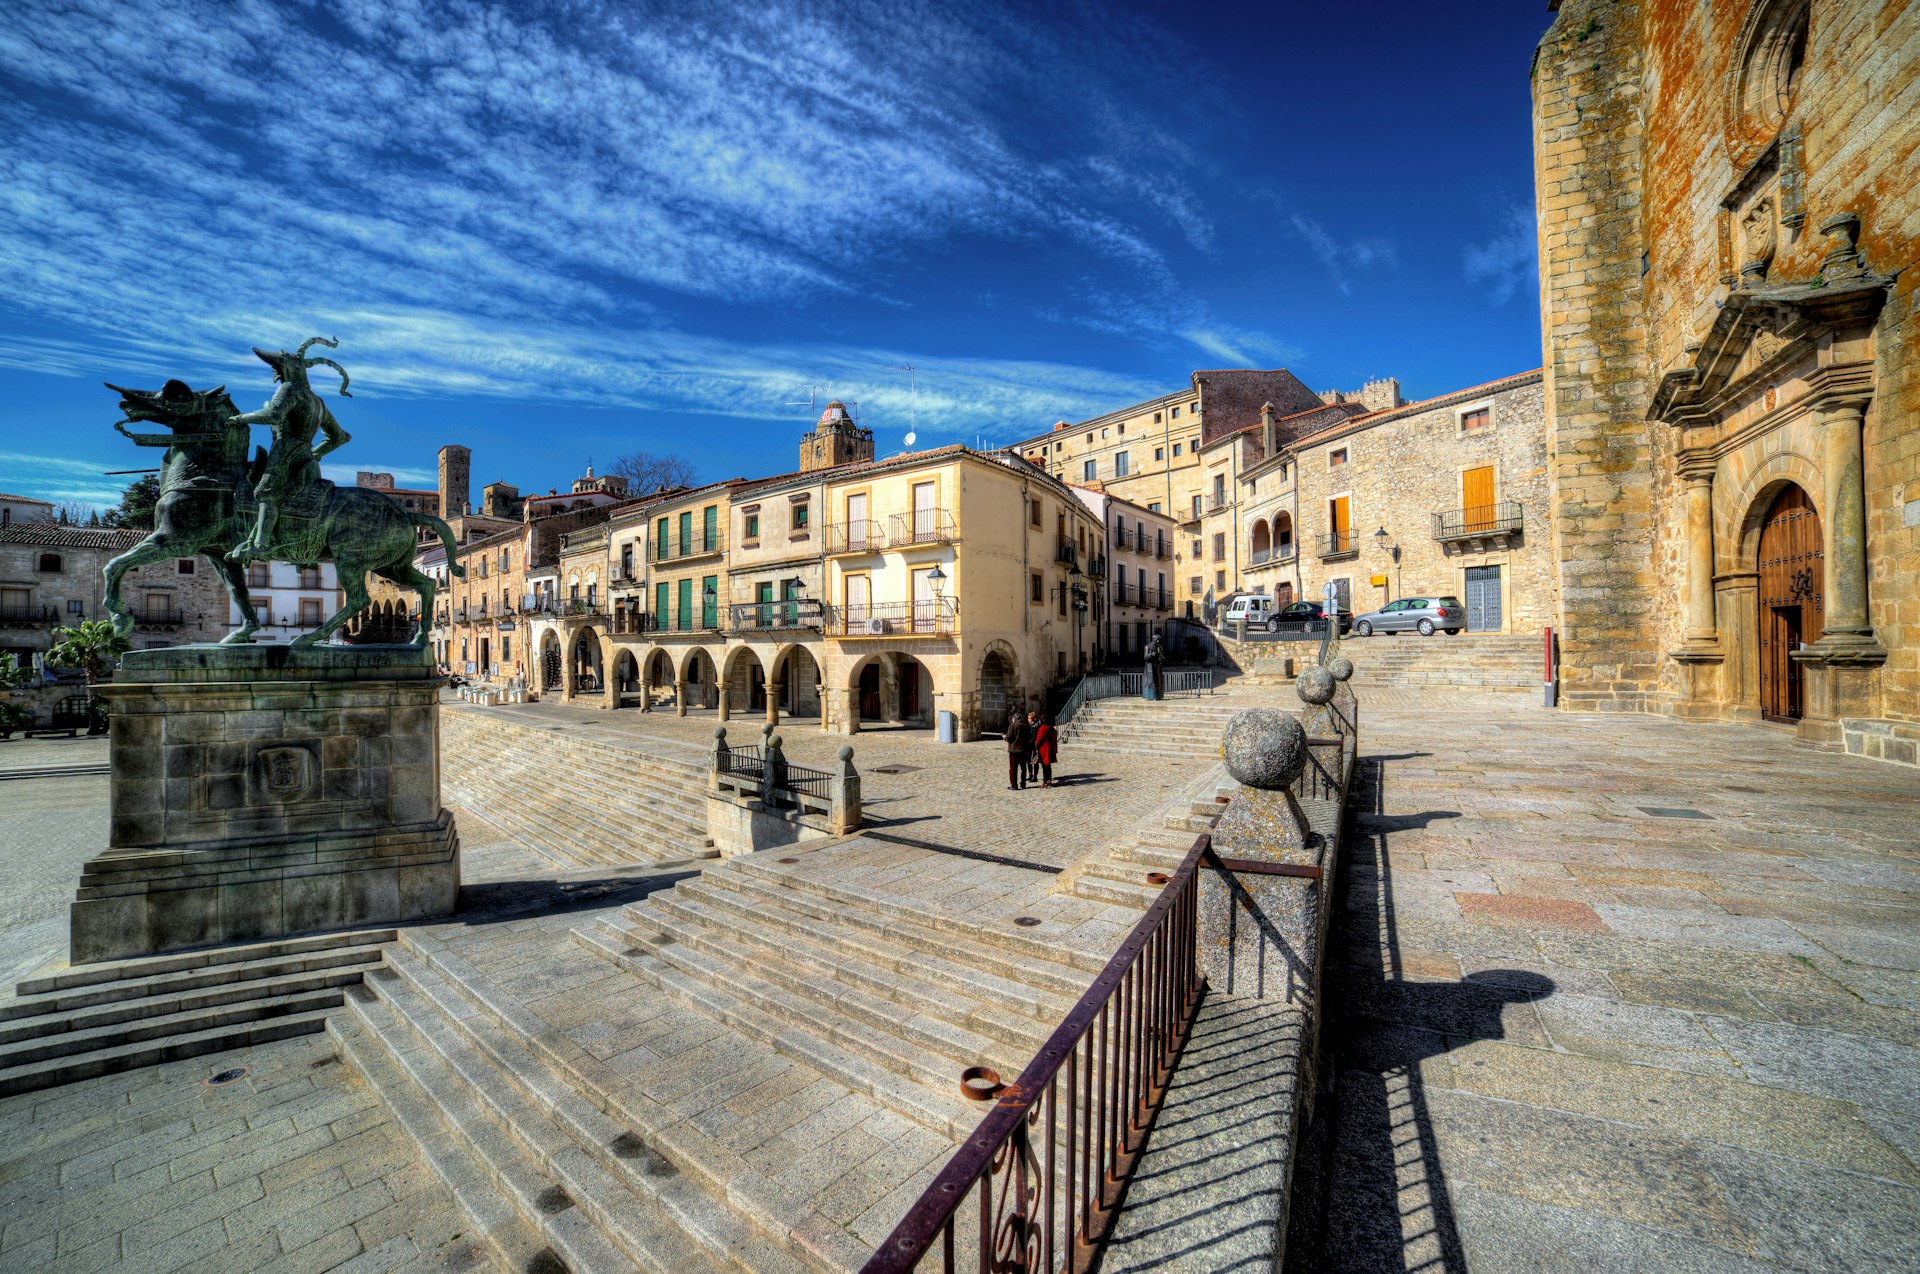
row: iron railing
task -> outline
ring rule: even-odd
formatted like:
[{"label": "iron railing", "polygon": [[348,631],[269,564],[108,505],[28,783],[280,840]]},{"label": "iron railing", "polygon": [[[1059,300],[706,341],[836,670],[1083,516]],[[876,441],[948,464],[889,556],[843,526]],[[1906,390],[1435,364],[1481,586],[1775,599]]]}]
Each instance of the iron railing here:
[{"label": "iron railing", "polygon": [[900,636],[948,636],[954,631],[957,607],[953,599],[943,599],[928,601],[833,607],[827,608],[823,630],[826,635],[844,638]]},{"label": "iron railing", "polygon": [[764,749],[759,746],[730,747],[720,755],[718,760],[719,772],[724,775],[733,775],[756,785],[761,783],[765,764]]},{"label": "iron railing", "polygon": [[1329,533],[1319,538],[1319,557],[1326,558],[1357,552],[1357,546],[1353,531]]},{"label": "iron railing", "polygon": [[1522,507],[1519,501],[1500,501],[1492,504],[1463,509],[1432,513],[1433,537],[1436,541],[1469,539],[1520,532],[1523,524]]},{"label": "iron railing", "polygon": [[[1166,559],[1170,557],[1172,552],[1170,541],[1162,536],[1156,536],[1152,554],[1159,559]],[[1145,552],[1146,547],[1143,541],[1140,551]]]},{"label": "iron railing", "polygon": [[826,552],[831,555],[860,554],[878,552],[888,547],[887,538],[879,522],[872,520],[859,520],[851,522],[832,524],[827,527]]},{"label": "iron railing", "polygon": [[1130,531],[1124,523],[1117,523],[1114,532],[1113,539],[1114,547],[1124,550],[1132,549],[1135,538],[1134,532]]},{"label": "iron railing", "polygon": [[558,613],[563,616],[572,617],[598,617],[604,613],[603,603],[596,599],[570,598],[558,603]]},{"label": "iron railing", "polygon": [[995,1104],[863,1268],[863,1274],[905,1274],[938,1246],[942,1270],[952,1274],[963,1260],[982,1272],[1016,1270],[1038,1274],[1087,1268],[1110,1229],[1128,1178],[1141,1153],[1200,1002],[1204,984],[1197,953],[1198,867],[1212,840],[1205,832],[1196,841],[1111,960],[1012,1085],[985,1067],[963,1071],[960,1090],[969,1097]]},{"label": "iron railing", "polygon": [[134,619],[135,627],[178,627],[184,625],[186,617],[182,611],[162,608],[144,608],[136,612]]},{"label": "iron railing", "polygon": [[819,628],[821,622],[821,606],[818,601],[807,599],[787,599],[747,603],[734,603],[729,606],[729,627],[735,631],[775,631]]},{"label": "iron railing", "polygon": [[720,528],[716,526],[710,532],[703,528],[697,528],[682,536],[672,534],[654,540],[652,560],[657,563],[721,552],[724,547],[724,536]]},{"label": "iron railing", "polygon": [[956,538],[955,520],[951,512],[943,509],[922,508],[906,513],[892,515],[891,520],[891,546],[896,547],[949,542]]},{"label": "iron railing", "polygon": [[831,782],[833,775],[829,772],[787,762],[781,788],[824,802],[831,800]]},{"label": "iron railing", "polygon": [[1074,542],[1067,540],[1058,540],[1056,546],[1056,562],[1072,566],[1077,566],[1079,557],[1078,547]]},{"label": "iron railing", "polygon": [[1255,566],[1285,563],[1293,560],[1295,556],[1295,547],[1290,541],[1268,549],[1253,549],[1250,554],[1250,565]]}]

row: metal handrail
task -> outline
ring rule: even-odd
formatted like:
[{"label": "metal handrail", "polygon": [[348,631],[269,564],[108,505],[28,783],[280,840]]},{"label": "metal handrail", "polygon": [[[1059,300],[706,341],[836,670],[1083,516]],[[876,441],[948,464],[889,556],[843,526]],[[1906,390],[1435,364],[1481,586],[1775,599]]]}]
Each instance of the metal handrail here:
[{"label": "metal handrail", "polygon": [[949,542],[956,537],[955,519],[950,510],[935,508],[920,508],[908,513],[893,514],[891,520],[891,547],[905,547],[915,545]]},{"label": "metal handrail", "polygon": [[849,522],[830,524],[826,529],[826,552],[830,555],[854,555],[879,552],[890,545],[878,520],[862,519]]},{"label": "metal handrail", "polygon": [[1462,539],[1514,532],[1522,529],[1523,520],[1521,503],[1517,501],[1499,501],[1490,504],[1432,514],[1434,540]]},{"label": "metal handrail", "polygon": [[1357,551],[1355,536],[1351,530],[1346,532],[1331,532],[1321,537],[1319,555],[1324,558]]},{"label": "metal handrail", "polygon": [[1200,835],[1126,940],[1014,1083],[1004,1086],[984,1067],[963,1075],[961,1092],[996,1104],[863,1267],[863,1274],[906,1274],[939,1241],[945,1270],[954,1271],[958,1211],[970,1199],[978,1209],[977,1268],[1043,1271],[1084,1268],[1109,1232],[1128,1178],[1140,1155],[1206,986],[1197,955],[1198,865],[1211,846],[1211,832]]}]

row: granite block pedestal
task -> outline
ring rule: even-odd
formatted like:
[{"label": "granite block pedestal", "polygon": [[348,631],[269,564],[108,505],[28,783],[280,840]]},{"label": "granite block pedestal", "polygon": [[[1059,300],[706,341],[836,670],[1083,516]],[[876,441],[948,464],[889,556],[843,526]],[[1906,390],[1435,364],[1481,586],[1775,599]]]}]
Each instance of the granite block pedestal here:
[{"label": "granite block pedestal", "polygon": [[75,965],[189,948],[431,918],[455,910],[460,876],[457,832],[440,799],[437,703],[441,678],[423,650],[407,647],[294,647],[237,645],[180,647],[128,653],[104,695],[111,705],[111,809],[109,848],[87,864],[71,913],[71,962]]}]

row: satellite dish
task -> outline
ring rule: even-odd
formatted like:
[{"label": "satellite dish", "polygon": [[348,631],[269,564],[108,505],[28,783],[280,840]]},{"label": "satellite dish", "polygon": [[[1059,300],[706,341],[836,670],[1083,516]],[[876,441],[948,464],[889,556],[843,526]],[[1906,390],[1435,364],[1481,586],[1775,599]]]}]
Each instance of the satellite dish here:
[{"label": "satellite dish", "polygon": [[904,437],[904,445],[910,447],[914,445],[916,440],[916,433],[910,432]]}]

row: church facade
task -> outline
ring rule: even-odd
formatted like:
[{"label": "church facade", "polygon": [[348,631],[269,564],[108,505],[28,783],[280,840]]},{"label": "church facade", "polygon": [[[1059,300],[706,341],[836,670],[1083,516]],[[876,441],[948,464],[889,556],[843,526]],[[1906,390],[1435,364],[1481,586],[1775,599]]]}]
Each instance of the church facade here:
[{"label": "church facade", "polygon": [[1920,18],[1893,0],[1562,0],[1532,66],[1549,477],[1560,592],[1563,701],[1569,706],[1788,723],[1807,741],[1913,763],[1920,734],[1920,381],[1913,302],[1920,205]]}]

